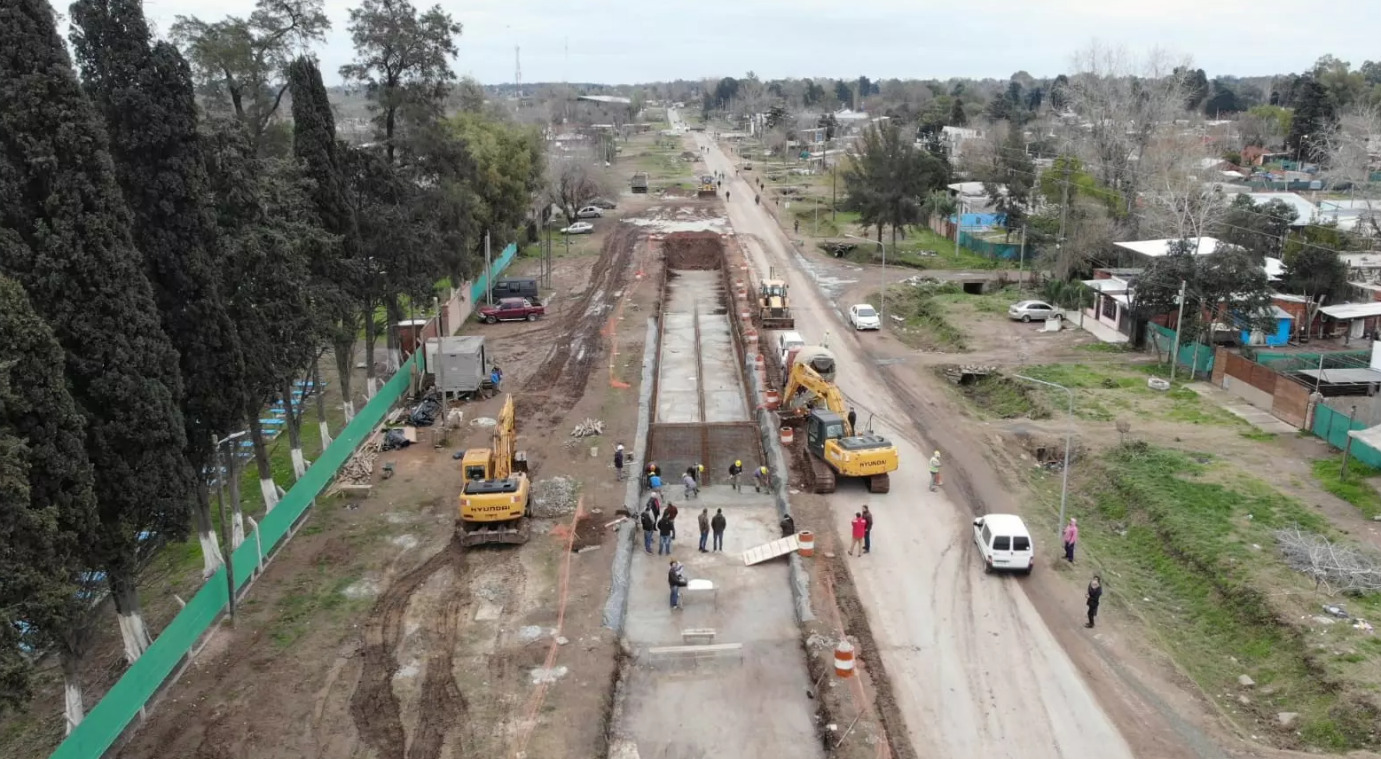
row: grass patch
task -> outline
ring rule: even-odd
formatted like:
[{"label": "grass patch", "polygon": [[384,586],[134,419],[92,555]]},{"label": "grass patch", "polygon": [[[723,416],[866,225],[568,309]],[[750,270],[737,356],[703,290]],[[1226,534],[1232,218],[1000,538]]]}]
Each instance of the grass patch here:
[{"label": "grass patch", "polygon": [[1381,475],[1380,471],[1364,465],[1354,459],[1349,460],[1347,478],[1342,478],[1341,473],[1342,455],[1338,454],[1327,458],[1316,459],[1312,464],[1313,475],[1323,489],[1358,508],[1363,515],[1369,519],[1381,514],[1381,493],[1367,480]]},{"label": "grass patch", "polygon": [[[1330,631],[1326,652],[1313,647],[1312,639],[1291,623],[1299,612],[1286,612],[1274,604],[1302,603],[1308,609],[1312,585],[1306,578],[1288,570],[1273,554],[1273,530],[1296,524],[1309,531],[1328,533],[1327,521],[1262,483],[1241,477],[1227,464],[1218,464],[1210,457],[1136,443],[1120,446],[1082,465],[1076,487],[1076,515],[1081,519],[1081,537],[1099,566],[1110,598],[1155,628],[1170,651],[1207,695],[1223,694],[1236,707],[1254,713],[1259,723],[1253,730],[1273,730],[1282,745],[1336,751],[1377,746],[1376,721],[1380,715],[1368,696],[1334,678],[1342,663],[1330,653],[1353,633],[1340,624]],[[1238,707],[1235,697],[1237,676],[1248,673],[1259,684],[1250,706]],[[1294,731],[1279,730],[1274,719],[1276,712],[1289,711],[1301,714]]]},{"label": "grass patch", "polygon": [[[1051,416],[1051,412],[1031,389],[1029,385],[1013,378],[994,374],[957,386],[959,393],[965,398],[983,415],[991,418],[1008,419],[1022,418],[1043,419]],[[944,376],[944,368],[939,368],[936,372]]]},{"label": "grass patch", "polygon": [[326,622],[321,615],[339,615],[362,607],[368,603],[368,599],[352,599],[345,595],[344,590],[359,579],[354,573],[340,573],[334,563],[322,561],[310,573],[304,572],[294,579],[291,590],[278,600],[268,634],[276,648],[283,649],[294,644],[314,627]]},{"label": "grass patch", "polygon": [[[928,290],[908,285],[901,285],[888,288],[887,305],[887,315],[884,326],[909,346],[920,349],[957,352],[967,350],[964,333],[948,321],[945,307],[934,300]],[[868,297],[868,302],[876,308],[880,308],[881,298],[878,292]],[[903,319],[899,326],[893,319],[894,315]]]}]

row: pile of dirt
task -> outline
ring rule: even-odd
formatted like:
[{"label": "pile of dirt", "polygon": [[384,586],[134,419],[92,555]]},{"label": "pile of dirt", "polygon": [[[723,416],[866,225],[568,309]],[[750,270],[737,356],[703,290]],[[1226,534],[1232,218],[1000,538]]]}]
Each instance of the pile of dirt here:
[{"label": "pile of dirt", "polygon": [[555,476],[534,481],[532,485],[532,494],[531,499],[533,516],[540,518],[552,518],[570,514],[576,509],[579,493],[580,482],[569,477]]},{"label": "pile of dirt", "polygon": [[670,270],[711,270],[721,268],[725,258],[722,239],[719,234],[707,232],[684,232],[667,235],[664,241],[664,254],[666,268]]}]

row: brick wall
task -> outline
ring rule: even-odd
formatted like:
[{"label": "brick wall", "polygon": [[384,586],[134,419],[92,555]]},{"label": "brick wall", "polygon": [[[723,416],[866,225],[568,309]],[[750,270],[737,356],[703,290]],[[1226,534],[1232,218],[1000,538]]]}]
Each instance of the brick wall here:
[{"label": "brick wall", "polygon": [[1212,377],[1212,383],[1258,408],[1268,411],[1281,420],[1302,429],[1308,415],[1310,389],[1286,376],[1224,348],[1219,348],[1215,356],[1215,365]]},{"label": "brick wall", "polygon": [[765,462],[761,446],[761,439],[757,426],[751,422],[705,424],[695,423],[654,423],[650,425],[645,457],[645,461],[654,461],[659,465],[668,484],[675,485],[687,468],[698,463],[705,465],[707,483],[721,484],[727,481],[727,471],[733,460],[741,460],[745,471],[750,477],[753,469]]}]

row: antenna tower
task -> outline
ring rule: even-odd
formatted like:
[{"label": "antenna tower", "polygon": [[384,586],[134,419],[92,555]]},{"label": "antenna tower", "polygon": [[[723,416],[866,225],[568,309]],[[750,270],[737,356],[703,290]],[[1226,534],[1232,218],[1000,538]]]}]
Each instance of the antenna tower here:
[{"label": "antenna tower", "polygon": [[522,91],[521,87],[522,79],[520,53],[520,46],[515,46],[515,82],[518,98],[522,98]]}]

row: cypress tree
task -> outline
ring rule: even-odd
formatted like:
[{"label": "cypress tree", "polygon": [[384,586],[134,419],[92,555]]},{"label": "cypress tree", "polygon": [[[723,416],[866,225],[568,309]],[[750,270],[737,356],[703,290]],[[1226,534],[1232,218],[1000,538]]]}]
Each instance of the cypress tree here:
[{"label": "cypress tree", "polygon": [[0,271],[19,281],[63,348],[68,386],[86,422],[85,445],[93,470],[100,529],[92,548],[109,581],[129,659],[137,658],[150,642],[137,592],[138,570],[153,544],[186,537],[186,505],[193,500],[193,477],[183,452],[186,442],[181,413],[175,399],[182,396],[177,354],[161,328],[153,293],[130,235],[129,213],[120,194],[99,116],[81,89],[47,3],[42,0],[8,0],[0,6],[0,160],[0,227],[15,233],[0,243]]},{"label": "cypress tree", "polygon": [[69,725],[80,721],[83,711],[78,666],[87,649],[92,611],[83,591],[82,573],[90,566],[89,548],[96,535],[97,525],[92,472],[83,441],[83,421],[65,383],[63,351],[17,282],[0,276],[0,345],[6,346],[6,357],[0,364],[0,430],[1,448],[0,479],[0,543],[7,548],[0,552],[0,608],[12,608],[23,622],[23,642],[34,651],[58,650],[66,685]]},{"label": "cypress tree", "polygon": [[[187,442],[186,454],[194,471],[209,472],[213,459],[211,436],[226,436],[243,418],[243,361],[238,340],[221,295],[215,260],[215,219],[212,213],[190,68],[175,48],[166,42],[150,46],[150,36],[139,0],[79,0],[71,8],[74,24],[71,37],[87,94],[105,118],[118,181],[133,216],[133,233],[160,312],[162,328],[177,349],[185,394],[182,403]],[[208,577],[222,562],[211,516],[208,488],[199,484],[194,516],[204,555],[204,572]]]},{"label": "cypress tree", "polygon": [[330,331],[347,417],[353,415],[350,379],[360,322],[361,295],[368,285],[365,262],[358,259],[359,232],[347,193],[341,154],[343,147],[337,142],[332,111],[318,66],[311,58],[301,57],[289,65],[288,76],[293,97],[294,152],[304,173],[314,183],[311,198],[323,229],[337,238],[333,245],[319,246],[312,257],[313,278],[317,285],[316,291],[331,320]]}]

